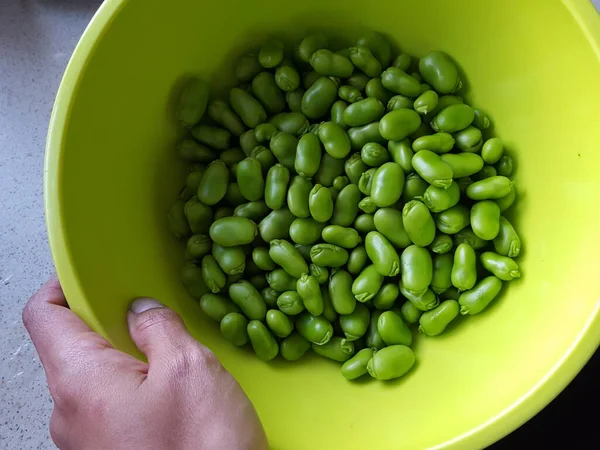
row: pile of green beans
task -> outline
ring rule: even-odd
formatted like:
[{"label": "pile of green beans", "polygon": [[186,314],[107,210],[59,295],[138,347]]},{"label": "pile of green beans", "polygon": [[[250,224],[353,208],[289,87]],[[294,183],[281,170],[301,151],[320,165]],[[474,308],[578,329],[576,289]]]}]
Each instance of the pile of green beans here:
[{"label": "pile of green beans", "polygon": [[342,375],[351,381],[367,373],[380,381],[400,377],[414,367],[413,327],[426,336],[440,335],[458,316],[479,314],[498,296],[503,284],[521,276],[515,259],[521,250],[521,240],[504,213],[514,204],[516,193],[511,176],[513,164],[500,139],[491,135],[487,113],[468,105],[459,94],[462,84],[458,68],[449,56],[436,50],[417,60],[404,53],[393,57],[390,44],[380,33],[372,32],[358,39],[354,46],[333,51],[325,35],[306,36],[293,51],[276,39],[267,40],[257,53],[241,57],[234,72],[240,84],[229,91],[228,98],[211,98],[208,84],[198,78],[188,81],[181,94],[176,116],[190,132],[178,145],[179,156],[191,164],[185,185],[167,216],[174,236],[187,243],[182,280],[190,295],[199,300],[203,313],[220,324],[221,334],[235,346],[251,345],[258,358],[268,362],[279,354],[288,361],[297,360],[309,351],[342,363]]}]

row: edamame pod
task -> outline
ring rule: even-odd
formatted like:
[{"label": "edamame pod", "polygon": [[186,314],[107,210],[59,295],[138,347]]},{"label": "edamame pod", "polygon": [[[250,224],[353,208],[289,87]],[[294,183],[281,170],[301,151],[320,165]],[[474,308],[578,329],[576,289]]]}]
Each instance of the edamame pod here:
[{"label": "edamame pod", "polygon": [[419,332],[428,336],[435,336],[440,334],[445,330],[449,323],[453,321],[459,314],[459,305],[457,301],[453,300],[446,300],[433,310],[423,313],[419,320],[419,326],[418,330]]},{"label": "edamame pod", "polygon": [[455,178],[459,178],[468,177],[477,173],[483,168],[484,164],[483,160],[479,155],[472,153],[460,153],[456,154],[445,154],[440,156],[441,160],[451,167]]},{"label": "edamame pod", "polygon": [[267,310],[266,305],[259,291],[248,281],[243,280],[229,286],[229,295],[231,299],[243,312],[250,320],[264,320]]},{"label": "edamame pod", "polygon": [[199,200],[206,205],[213,205],[222,200],[226,193],[229,180],[229,172],[227,167],[224,162],[220,160],[216,160],[209,164],[201,179],[198,189],[197,195]]},{"label": "edamame pod", "polygon": [[348,58],[337,53],[335,53],[327,49],[318,49],[311,56],[309,62],[315,71],[321,75],[328,77],[334,77],[347,78],[351,76],[354,69],[352,62]]},{"label": "edamame pod", "polygon": [[270,243],[269,255],[273,261],[284,269],[287,273],[296,278],[300,278],[304,274],[308,273],[308,266],[299,251],[288,241],[279,239],[274,239]]},{"label": "edamame pod", "polygon": [[238,306],[233,303],[230,299],[222,296],[210,293],[205,293],[200,299],[199,305],[203,312],[214,321],[221,322],[226,315],[230,313],[240,313],[241,311]]},{"label": "edamame pod", "polygon": [[326,344],[318,345],[313,343],[312,348],[315,353],[321,356],[340,362],[345,362],[354,355],[355,351],[354,343],[340,337],[334,336]]},{"label": "edamame pod", "polygon": [[441,94],[450,94],[460,89],[462,85],[456,64],[452,60],[446,53],[439,51],[432,51],[419,60],[419,71],[426,83],[432,86],[435,90]]},{"label": "edamame pod", "polygon": [[333,213],[333,202],[330,191],[326,188],[319,184],[317,184],[311,189],[309,196],[309,208],[311,216],[318,222],[327,222],[331,217]]},{"label": "edamame pod", "polygon": [[243,217],[225,217],[219,219],[212,223],[209,232],[211,239],[216,243],[224,247],[231,247],[248,244],[252,242],[258,233],[256,224],[252,221]]},{"label": "edamame pod", "polygon": [[205,112],[207,106],[210,93],[210,89],[208,84],[202,80],[197,78],[192,78],[186,82],[179,98],[176,114],[177,119],[187,127],[191,127],[197,124],[202,118]]},{"label": "edamame pod", "polygon": [[270,168],[267,174],[265,186],[265,202],[268,207],[273,210],[281,209],[286,200],[288,184],[290,180],[290,172],[286,167],[280,164],[276,164]]},{"label": "edamame pod", "polygon": [[283,358],[288,361],[297,361],[310,349],[311,345],[309,341],[308,341],[296,332],[292,332],[289,336],[282,340],[280,344],[280,353]]},{"label": "edamame pod", "polygon": [[264,180],[262,172],[262,167],[258,160],[254,158],[246,158],[238,164],[238,167],[236,172],[238,185],[243,196],[250,201],[256,201],[262,199],[264,192]]},{"label": "edamame pod", "polygon": [[415,362],[415,355],[409,347],[402,345],[394,345],[383,348],[375,353],[369,361],[367,367],[368,373],[374,378],[380,380],[388,380],[400,377],[406,374],[413,366]]},{"label": "edamame pod", "polygon": [[244,272],[246,255],[242,247],[223,247],[215,243],[212,247],[212,254],[215,259],[225,274],[230,275],[236,275]]},{"label": "edamame pod", "polygon": [[343,128],[337,124],[332,122],[325,122],[319,126],[318,136],[326,152],[334,158],[339,159],[345,158],[349,154],[351,147],[350,139]]},{"label": "edamame pod", "polygon": [[248,335],[254,351],[259,358],[264,361],[269,361],[275,358],[280,350],[275,339],[264,324],[258,320],[251,320],[248,325],[247,328]]},{"label": "edamame pod", "polygon": [[[380,274],[374,265],[370,265],[363,269],[354,281],[352,285],[352,293],[358,302],[364,303],[372,299],[379,291],[382,285],[384,276]],[[368,326],[368,319],[367,324]]]},{"label": "edamame pod", "polygon": [[435,215],[435,224],[438,230],[446,234],[456,234],[470,224],[470,213],[467,207],[459,203],[452,207]]},{"label": "edamame pod", "polygon": [[294,326],[293,322],[286,314],[279,310],[272,309],[266,312],[266,323],[275,336],[280,338],[284,338],[288,336],[292,333]]},{"label": "edamame pod", "polygon": [[415,132],[419,127],[421,123],[421,118],[415,111],[408,109],[397,109],[386,114],[382,117],[379,123],[379,131],[381,136],[385,139],[393,141],[400,141],[406,138]]},{"label": "edamame pod", "polygon": [[499,199],[509,194],[513,184],[511,180],[504,176],[492,176],[475,182],[468,186],[466,193],[469,198],[476,200]]},{"label": "edamame pod", "polygon": [[352,285],[353,281],[351,276],[346,270],[339,270],[331,275],[328,288],[328,293],[334,310],[339,314],[349,314],[353,312],[356,306],[356,299],[352,292]]},{"label": "edamame pod", "polygon": [[285,239],[289,237],[289,227],[296,217],[292,214],[288,208],[284,206],[281,209],[273,211],[260,222],[258,226],[258,230],[262,239],[268,243],[275,239]]},{"label": "edamame pod", "polygon": [[394,276],[398,274],[400,269],[400,259],[396,251],[390,242],[380,233],[375,231],[372,231],[367,234],[365,241],[365,247],[368,255],[378,272],[384,276]]},{"label": "edamame pod", "polygon": [[429,252],[426,248],[411,245],[402,252],[400,259],[400,271],[403,287],[416,296],[422,296],[427,290],[432,281],[433,269],[433,265],[432,258]]},{"label": "edamame pod", "polygon": [[493,240],[498,234],[500,229],[500,207],[493,201],[489,200],[485,200],[476,203],[472,206],[471,211],[470,220],[472,229],[476,236],[487,241]]},{"label": "edamame pod", "polygon": [[485,252],[480,255],[480,260],[484,268],[502,281],[511,281],[521,276],[518,265],[513,259],[491,252]]},{"label": "edamame pod", "polygon": [[399,68],[395,67],[388,67],[381,75],[381,81],[383,86],[390,91],[408,97],[415,98],[419,96],[421,89],[419,81]]},{"label": "edamame pod", "polygon": [[500,219],[500,229],[498,235],[493,241],[494,247],[498,254],[512,258],[519,256],[521,248],[521,240],[510,222],[505,218],[501,216]]},{"label": "edamame pod", "polygon": [[420,247],[425,247],[431,244],[435,238],[436,230],[436,226],[433,218],[427,206],[418,200],[412,200],[404,205],[402,212],[402,220],[404,228],[411,242]]},{"label": "edamame pod", "polygon": [[325,242],[349,249],[356,247],[361,241],[361,239],[358,233],[354,228],[342,227],[338,225],[329,225],[322,229],[322,237]]},{"label": "edamame pod", "polygon": [[352,313],[340,316],[339,321],[340,327],[344,334],[346,341],[354,341],[360,338],[366,334],[370,321],[370,313],[368,308],[365,305],[358,303]]},{"label": "edamame pod", "polygon": [[220,323],[220,329],[222,336],[236,346],[245,346],[249,339],[247,331],[248,320],[243,315],[236,312],[232,312],[223,317]]},{"label": "edamame pod", "polygon": [[446,253],[444,254],[437,254],[433,256],[433,270],[432,279],[430,284],[431,288],[436,294],[440,294],[444,292],[452,286],[452,281],[451,276],[454,256],[450,253]]},{"label": "edamame pod", "polygon": [[476,263],[477,257],[473,248],[469,244],[463,243],[457,246],[457,248],[454,254],[454,259],[451,274],[452,285],[461,291],[465,291],[473,288],[477,280],[477,272]]},{"label": "edamame pod", "polygon": [[405,324],[400,315],[393,311],[384,311],[379,317],[377,324],[377,329],[383,340],[388,346],[393,345],[401,345],[410,346],[412,343],[412,333],[409,327]]},{"label": "edamame pod", "polygon": [[282,293],[277,300],[277,307],[282,311],[289,316],[293,315],[297,315],[304,311],[305,307],[299,294],[295,290],[291,290]]},{"label": "edamame pod", "polygon": [[325,77],[319,77],[306,91],[302,99],[302,104],[301,109],[303,114],[310,119],[317,119],[326,115],[337,98],[337,83],[329,78]]},{"label": "edamame pod", "polygon": [[330,244],[318,244],[311,247],[310,255],[312,262],[317,265],[325,267],[333,267],[335,268],[343,266],[348,261],[348,252],[344,249],[336,245]]},{"label": "edamame pod", "polygon": [[458,184],[453,181],[451,185],[446,189],[445,189],[431,185],[425,192],[423,196],[423,201],[430,211],[435,213],[443,211],[456,205],[460,199],[460,190]]},{"label": "edamame pod", "polygon": [[305,312],[298,317],[295,324],[297,330],[299,334],[310,342],[317,345],[323,345],[330,341],[333,335],[333,328],[330,322],[322,316],[314,316],[307,312]]},{"label": "edamame pod", "polygon": [[373,350],[370,348],[364,348],[359,351],[351,358],[345,362],[342,366],[341,371],[343,376],[348,380],[353,380],[358,378],[367,373],[367,365],[369,361],[373,355]]},{"label": "edamame pod", "polygon": [[322,153],[321,142],[317,136],[311,133],[306,133],[298,141],[294,168],[298,174],[304,177],[311,177],[316,174],[320,166]]},{"label": "edamame pod", "polygon": [[442,160],[438,154],[428,150],[422,150],[414,154],[412,161],[412,165],[415,171],[426,181],[435,186],[446,189],[452,184],[454,174],[451,167]]},{"label": "edamame pod", "polygon": [[479,281],[471,290],[463,292],[460,296],[458,301],[461,307],[459,312],[464,315],[468,314],[473,315],[477,314],[484,310],[498,294],[500,291],[503,283],[496,276],[489,276]]}]

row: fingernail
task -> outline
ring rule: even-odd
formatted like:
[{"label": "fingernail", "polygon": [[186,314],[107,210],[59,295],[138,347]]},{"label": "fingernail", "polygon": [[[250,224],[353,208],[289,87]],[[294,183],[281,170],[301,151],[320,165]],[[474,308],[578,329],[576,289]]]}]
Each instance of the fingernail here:
[{"label": "fingernail", "polygon": [[143,297],[144,298],[139,298],[134,300],[130,307],[131,311],[135,314],[139,314],[152,309],[163,308],[165,306],[155,299]]}]

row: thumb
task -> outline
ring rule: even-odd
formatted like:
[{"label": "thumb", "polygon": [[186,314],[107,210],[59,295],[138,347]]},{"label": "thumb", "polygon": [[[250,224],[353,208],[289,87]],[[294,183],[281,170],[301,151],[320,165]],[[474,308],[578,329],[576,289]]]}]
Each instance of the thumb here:
[{"label": "thumb", "polygon": [[184,352],[193,346],[197,346],[197,342],[189,334],[182,320],[179,315],[156,300],[151,298],[138,298],[132,303],[128,316],[128,325],[130,334],[135,344],[146,355],[151,370],[153,365],[164,363],[176,355]]}]

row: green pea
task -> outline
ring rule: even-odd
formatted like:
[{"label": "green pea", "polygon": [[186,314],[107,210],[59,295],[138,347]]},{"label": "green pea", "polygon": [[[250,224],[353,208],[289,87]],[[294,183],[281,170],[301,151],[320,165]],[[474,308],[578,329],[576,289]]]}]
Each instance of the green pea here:
[{"label": "green pea", "polygon": [[470,226],[463,229],[454,235],[454,245],[457,246],[462,243],[467,243],[476,250],[478,250],[486,246],[487,246],[488,242],[476,236],[471,227]]},{"label": "green pea", "polygon": [[293,66],[287,65],[278,66],[275,73],[275,82],[278,88],[283,91],[288,92],[292,91],[296,89],[300,86],[300,76],[297,70]]},{"label": "green pea", "polygon": [[238,164],[238,167],[236,172],[238,185],[243,196],[250,201],[256,201],[262,199],[264,192],[264,180],[262,172],[262,167],[259,161],[254,158],[246,158]]},{"label": "green pea", "polygon": [[447,154],[441,155],[440,159],[451,167],[455,178],[461,178],[473,175],[480,171],[484,165],[483,159],[479,155],[471,153],[460,153],[458,154]]},{"label": "green pea", "polygon": [[201,296],[199,304],[203,312],[209,317],[217,322],[221,322],[226,315],[230,313],[241,313],[240,309],[228,298],[210,293],[207,293]]},{"label": "green pea", "polygon": [[295,113],[301,113],[301,108],[302,98],[305,92],[305,90],[301,88],[298,88],[291,91],[287,92],[286,97],[286,102],[290,110]]},{"label": "green pea", "polygon": [[467,128],[458,132],[453,134],[455,141],[455,146],[459,149],[464,152],[476,153],[482,148],[483,142],[481,131],[477,128],[472,126],[468,126]]},{"label": "green pea", "polygon": [[357,231],[353,228],[342,227],[338,225],[329,225],[322,229],[322,237],[325,242],[349,249],[356,247],[360,243],[361,239]]},{"label": "green pea", "polygon": [[296,278],[300,278],[303,274],[308,273],[308,266],[299,252],[291,243],[285,240],[277,239],[270,241],[269,255],[273,261],[284,269],[287,273]]},{"label": "green pea", "polygon": [[444,254],[437,254],[433,256],[433,272],[431,284],[431,288],[436,294],[440,294],[444,292],[452,286],[451,276],[453,264],[453,255],[449,252]]},{"label": "green pea", "polygon": [[363,214],[358,216],[355,220],[353,225],[355,229],[361,233],[365,234],[376,230],[374,222],[374,214]]},{"label": "green pea", "polygon": [[369,98],[374,98],[378,100],[383,104],[387,104],[393,95],[393,93],[386,89],[383,84],[381,78],[373,78],[366,84],[365,92]]},{"label": "green pea", "polygon": [[202,275],[204,282],[211,292],[218,293],[225,286],[226,282],[226,278],[225,274],[219,266],[215,259],[212,255],[205,255],[202,260]]},{"label": "green pea", "polygon": [[494,200],[498,205],[500,209],[501,212],[503,212],[510,208],[512,206],[516,199],[516,190],[513,185],[511,188],[510,192],[506,196],[502,197],[499,199]]},{"label": "green pea", "polygon": [[367,47],[384,68],[390,65],[392,50],[390,45],[386,38],[380,33],[372,31],[360,37],[357,41],[357,46]]},{"label": "green pea", "polygon": [[213,213],[210,207],[200,202],[198,198],[194,196],[184,204],[184,213],[190,228],[193,233],[206,233],[210,227],[213,219]]},{"label": "green pea", "polygon": [[367,367],[368,373],[374,378],[380,380],[388,380],[400,377],[406,374],[413,366],[415,362],[415,355],[409,347],[402,345],[393,345],[384,348],[374,353],[373,357],[369,360]]},{"label": "green pea", "polygon": [[227,103],[222,100],[217,99],[212,101],[208,107],[208,112],[211,119],[228,129],[233,135],[240,136],[245,130],[245,126],[238,116],[233,112]]},{"label": "green pea", "polygon": [[510,222],[505,218],[501,216],[500,219],[500,229],[498,235],[493,241],[494,247],[498,254],[512,258],[519,256],[521,248],[521,240]]},{"label": "green pea", "polygon": [[328,287],[328,293],[334,310],[339,314],[349,314],[353,312],[356,306],[356,299],[352,292],[352,285],[353,281],[351,276],[346,270],[338,270],[331,275]]},{"label": "green pea", "polygon": [[361,176],[368,168],[364,162],[362,161],[360,153],[355,153],[347,158],[344,166],[345,172],[349,179],[350,183],[357,184]]},{"label": "green pea", "polygon": [[252,242],[258,233],[256,225],[253,221],[243,217],[223,217],[212,223],[209,232],[210,236],[214,243],[226,247],[231,247],[249,244]]},{"label": "green pea", "polygon": [[400,294],[399,289],[397,285],[393,283],[387,283],[382,286],[377,293],[373,298],[373,306],[380,310],[387,310],[392,308]]},{"label": "green pea", "polygon": [[433,268],[433,264],[431,256],[429,252],[426,248],[419,247],[415,245],[411,245],[403,251],[400,260],[400,271],[404,288],[412,293],[416,296],[422,296],[427,290],[432,280]]},{"label": "green pea", "polygon": [[316,316],[321,315],[324,309],[324,304],[323,299],[318,281],[316,277],[308,274],[303,274],[297,282],[297,291],[300,296],[307,311]]},{"label": "green pea", "polygon": [[311,87],[307,89],[302,99],[302,112],[307,117],[313,119],[317,119],[326,115],[337,98],[337,83],[329,78],[325,77],[318,78]]},{"label": "green pea", "polygon": [[309,62],[313,69],[321,75],[329,77],[334,77],[347,78],[351,76],[354,69],[352,62],[346,57],[326,49],[318,49],[310,57]]},{"label": "green pea", "polygon": [[462,85],[457,66],[447,54],[439,51],[432,51],[419,60],[419,70],[425,81],[430,85],[438,92],[442,94],[449,94],[461,89]]},{"label": "green pea", "polygon": [[319,285],[326,284],[329,279],[329,272],[326,267],[322,267],[315,264],[309,264],[309,274],[317,280]]},{"label": "green pea", "polygon": [[288,274],[284,269],[275,269],[265,276],[270,287],[276,291],[281,292],[288,291],[292,291],[296,289],[297,279]]},{"label": "green pea", "polygon": [[437,106],[438,100],[438,95],[435,91],[431,90],[426,90],[419,95],[413,104],[414,110],[418,113],[422,115],[426,114],[430,112]]},{"label": "green pea", "polygon": [[382,67],[381,64],[368,47],[364,46],[358,46],[349,48],[350,58],[353,64],[371,78],[379,77],[382,71]]},{"label": "green pea", "polygon": [[217,152],[203,145],[202,145],[191,139],[185,139],[180,141],[177,147],[178,154],[183,159],[187,161],[202,162],[209,162],[215,160],[217,157]]},{"label": "green pea", "polygon": [[513,184],[510,179],[504,176],[493,176],[473,183],[468,187],[466,192],[467,196],[473,200],[499,199],[509,194]]},{"label": "green pea", "polygon": [[316,244],[311,249],[310,256],[313,263],[325,267],[340,267],[346,263],[348,259],[348,252],[344,249],[336,245],[330,244]]},{"label": "green pea", "polygon": [[259,358],[264,361],[269,361],[276,357],[279,351],[278,345],[275,339],[264,324],[257,320],[251,320],[247,327],[247,332],[254,351]]},{"label": "green pea", "polygon": [[280,209],[286,201],[287,191],[288,184],[290,180],[290,172],[286,167],[280,164],[276,164],[270,168],[267,174],[265,186],[265,202],[268,207],[274,210]]},{"label": "green pea", "polygon": [[408,138],[401,141],[388,141],[388,150],[391,157],[394,162],[400,165],[405,174],[407,174],[413,171],[412,162],[412,157],[415,156]]},{"label": "green pea", "polygon": [[500,208],[494,201],[488,200],[484,200],[474,204],[471,210],[471,217],[470,215],[471,226],[476,236],[486,241],[493,240],[498,235],[500,227]]},{"label": "green pea", "polygon": [[221,334],[230,342],[237,346],[244,346],[249,340],[247,330],[248,320],[242,315],[236,312],[232,312],[223,317],[220,323]]},{"label": "green pea", "polygon": [[402,212],[394,208],[381,208],[374,214],[374,223],[376,230],[386,238],[394,245],[399,248],[407,248],[411,243],[410,237],[404,227]]},{"label": "green pea", "polygon": [[404,228],[411,242],[420,247],[425,247],[431,244],[435,237],[436,229],[434,220],[427,206],[417,200],[412,200],[404,205],[402,212],[402,220]]},{"label": "green pea", "polygon": [[332,122],[326,122],[320,125],[318,133],[319,138],[326,152],[334,158],[338,159],[345,158],[349,153],[351,149],[350,139],[342,127]]},{"label": "green pea", "polygon": [[468,208],[461,204],[458,204],[450,208],[435,215],[435,224],[438,230],[447,234],[456,234],[470,224],[470,213]]},{"label": "green pea", "polygon": [[437,254],[444,254],[449,252],[453,247],[453,241],[451,237],[445,234],[440,232],[436,232],[436,235],[433,241],[429,247],[431,251]]},{"label": "green pea", "polygon": [[388,346],[393,345],[404,345],[408,346],[412,344],[412,333],[408,326],[405,324],[400,315],[393,311],[385,311],[378,317],[377,328],[379,333],[383,340]]},{"label": "green pea", "polygon": [[365,241],[365,247],[368,255],[379,273],[384,276],[394,276],[398,274],[400,269],[400,259],[397,252],[389,241],[380,232],[372,231],[367,234]]},{"label": "green pea", "polygon": [[359,209],[366,213],[372,214],[376,212],[378,208],[377,207],[377,206],[373,200],[370,196],[367,196],[362,199],[359,203]]},{"label": "green pea", "polygon": [[189,295],[196,299],[200,299],[210,291],[210,290],[204,281],[202,269],[195,264],[191,263],[184,266],[181,272],[181,280],[185,288]]},{"label": "green pea", "polygon": [[358,183],[358,187],[361,192],[365,195],[370,195],[372,184],[372,179],[377,169],[373,168],[363,173],[360,178]]},{"label": "green pea", "polygon": [[408,109],[398,109],[387,113],[387,114],[382,117],[379,123],[379,131],[382,137],[385,139],[393,141],[399,141],[405,139],[417,130],[421,124],[421,120],[419,116],[415,111]]},{"label": "green pea", "polygon": [[496,168],[498,175],[507,177],[511,175],[513,170],[513,161],[511,157],[506,155],[502,156],[496,165]]},{"label": "green pea", "polygon": [[280,132],[287,133],[295,136],[299,136],[305,133],[308,129],[309,123],[305,115],[301,112],[291,112],[289,113],[281,113],[276,115],[269,119],[269,123],[275,125]]},{"label": "green pea", "polygon": [[379,100],[375,98],[366,98],[366,99],[358,101],[350,105],[343,111],[343,116],[344,123],[348,126],[354,127],[366,125],[383,117],[385,110],[383,103]]},{"label": "green pea", "polygon": [[485,252],[481,254],[480,259],[483,267],[489,272],[498,278],[503,281],[512,281],[512,280],[520,277],[520,271],[517,263],[512,259],[493,252]]},{"label": "green pea", "polygon": [[322,316],[314,316],[307,312],[305,312],[298,317],[295,324],[297,330],[299,334],[311,343],[321,346],[325,344],[331,340],[333,335],[333,328],[330,322]]},{"label": "green pea", "polygon": [[188,258],[195,259],[200,258],[207,254],[211,252],[212,248],[212,242],[208,236],[204,234],[195,234],[188,239],[186,247],[186,257]]},{"label": "green pea", "polygon": [[354,355],[355,351],[354,343],[340,337],[334,336],[326,344],[314,344],[313,342],[312,348],[315,353],[321,356],[340,362],[344,362]]},{"label": "green pea", "polygon": [[453,173],[452,168],[441,159],[440,156],[429,150],[422,150],[414,154],[412,161],[413,168],[426,181],[435,186],[446,189],[452,184]]},{"label": "green pea", "polygon": [[319,184],[317,184],[311,189],[309,196],[309,208],[311,216],[318,222],[327,222],[331,217],[333,213],[333,202],[330,191],[326,188]]},{"label": "green pea", "polygon": [[277,307],[287,315],[297,315],[306,309],[305,308],[302,299],[298,293],[294,290],[290,290],[282,293],[277,300]]},{"label": "green pea", "polygon": [[502,287],[502,282],[496,276],[490,276],[481,280],[470,290],[463,292],[460,296],[458,301],[461,307],[460,310],[461,314],[466,315],[466,314],[473,315],[477,314],[484,310],[498,294]]},{"label": "green pea", "polygon": [[399,286],[401,293],[418,309],[422,311],[430,310],[439,305],[439,301],[434,292],[430,288],[421,296],[415,296],[412,292],[407,290],[401,282]]},{"label": "green pea", "polygon": [[399,68],[395,67],[390,67],[381,74],[381,81],[384,87],[388,90],[398,94],[413,98],[418,97],[420,93],[420,82],[416,79]]},{"label": "green pea", "polygon": [[424,312],[414,306],[411,301],[405,301],[401,308],[401,315],[403,319],[406,323],[413,324],[418,323],[419,319]]},{"label": "green pea", "polygon": [[212,248],[212,254],[225,274],[229,275],[233,275],[244,272],[245,266],[245,258],[246,256],[244,250],[240,247],[223,247],[215,243]]},{"label": "green pea", "polygon": [[308,341],[296,332],[292,332],[289,336],[282,340],[280,344],[280,353],[283,358],[288,361],[297,361],[310,349],[311,345],[309,341]]},{"label": "green pea", "polygon": [[364,162],[369,166],[378,167],[390,160],[390,156],[386,148],[380,144],[373,142],[371,142],[364,145],[361,151],[361,157]]},{"label": "green pea", "polygon": [[458,184],[453,181],[451,185],[446,189],[434,186],[428,187],[423,196],[423,201],[430,211],[435,213],[443,211],[452,207],[458,203],[460,198],[460,190]]},{"label": "green pea", "polygon": [[343,175],[344,171],[344,159],[338,159],[333,157],[328,153],[325,152],[322,156],[321,164],[314,178],[315,181],[323,186],[329,187],[333,186],[333,181],[339,176]]},{"label": "green pea", "polygon": [[474,111],[472,107],[464,104],[455,104],[446,107],[437,114],[431,123],[433,129],[438,132],[443,132],[452,133],[463,130],[469,126],[473,122],[474,116]]},{"label": "green pea", "polygon": [[370,142],[375,142],[381,144],[385,144],[386,140],[380,132],[380,122],[376,121],[363,126],[353,127],[347,130],[347,134],[350,139],[352,148],[354,150],[360,150],[365,145]]},{"label": "green pea", "polygon": [[353,380],[358,378],[367,373],[367,365],[369,361],[373,355],[373,350],[370,348],[364,348],[359,351],[352,357],[345,362],[342,366],[341,370],[342,374],[345,378],[349,380]]},{"label": "green pea", "polygon": [[412,200],[422,197],[429,186],[429,184],[421,178],[417,173],[411,173],[406,176],[405,180],[405,184],[402,197],[405,202],[409,202]]},{"label": "green pea", "polygon": [[411,64],[411,58],[408,54],[402,53],[401,52],[394,60],[392,64],[393,67],[397,67],[406,72],[409,68]]},{"label": "green pea", "polygon": [[457,301],[453,300],[447,300],[443,302],[436,308],[423,314],[420,318],[419,323],[419,332],[428,336],[435,336],[440,334],[445,330],[449,323],[457,317],[459,312],[459,305]]},{"label": "green pea", "polygon": [[363,269],[366,265],[367,259],[367,254],[364,245],[361,245],[354,248],[350,254],[348,259],[347,268],[348,272],[354,275],[358,275]]},{"label": "green pea", "polygon": [[213,205],[219,202],[224,197],[227,190],[229,178],[229,173],[227,167],[224,162],[220,160],[216,160],[209,164],[200,182],[197,195],[199,200],[206,205]]},{"label": "green pea", "polygon": [[236,77],[239,81],[246,82],[250,81],[255,76],[261,71],[262,71],[262,67],[259,61],[257,56],[250,54],[241,57],[238,61],[235,69],[235,73]]},{"label": "green pea", "polygon": [[444,154],[450,151],[454,146],[455,141],[451,134],[442,132],[429,135],[422,136],[416,139],[415,140],[412,145],[412,149],[416,152],[423,150],[428,150],[438,154]]},{"label": "green pea", "polygon": [[281,310],[272,309],[266,312],[266,323],[275,336],[280,338],[284,338],[290,335],[293,331],[294,325],[291,319],[285,314]]},{"label": "green pea", "polygon": [[176,114],[177,119],[186,126],[191,127],[197,124],[202,118],[205,112],[207,106],[210,93],[210,88],[208,84],[202,80],[197,78],[192,78],[186,82],[179,98]]},{"label": "green pea", "polygon": [[345,85],[339,87],[338,92],[338,96],[343,100],[349,103],[354,103],[363,99],[362,93],[357,89],[351,86]]},{"label": "green pea", "polygon": [[262,239],[268,243],[275,239],[285,239],[289,237],[289,228],[291,224],[296,217],[292,214],[288,208],[284,206],[281,209],[273,211],[260,222],[258,226],[258,230]]},{"label": "green pea", "polygon": [[344,100],[338,100],[332,105],[330,114],[332,122],[345,129],[347,126],[344,121],[343,114],[348,105]]},{"label": "green pea", "polygon": [[379,291],[383,283],[383,275],[380,274],[374,265],[371,265],[364,268],[353,282],[352,287],[352,293],[359,302],[364,303],[372,299]]},{"label": "green pea", "polygon": [[454,254],[454,259],[451,274],[452,285],[461,291],[469,290],[474,286],[477,280],[477,270],[476,265],[477,257],[473,248],[468,243],[463,243],[458,245]]},{"label": "green pea", "polygon": [[309,199],[310,194],[313,187],[311,182],[307,179],[300,176],[296,176],[292,180],[290,187],[287,193],[287,204],[289,209],[294,216],[301,218],[306,218],[310,216]]},{"label": "green pea", "polygon": [[348,177],[344,176],[339,176],[334,179],[333,184],[333,188],[338,191],[340,191],[344,188],[349,184],[349,180]]}]

